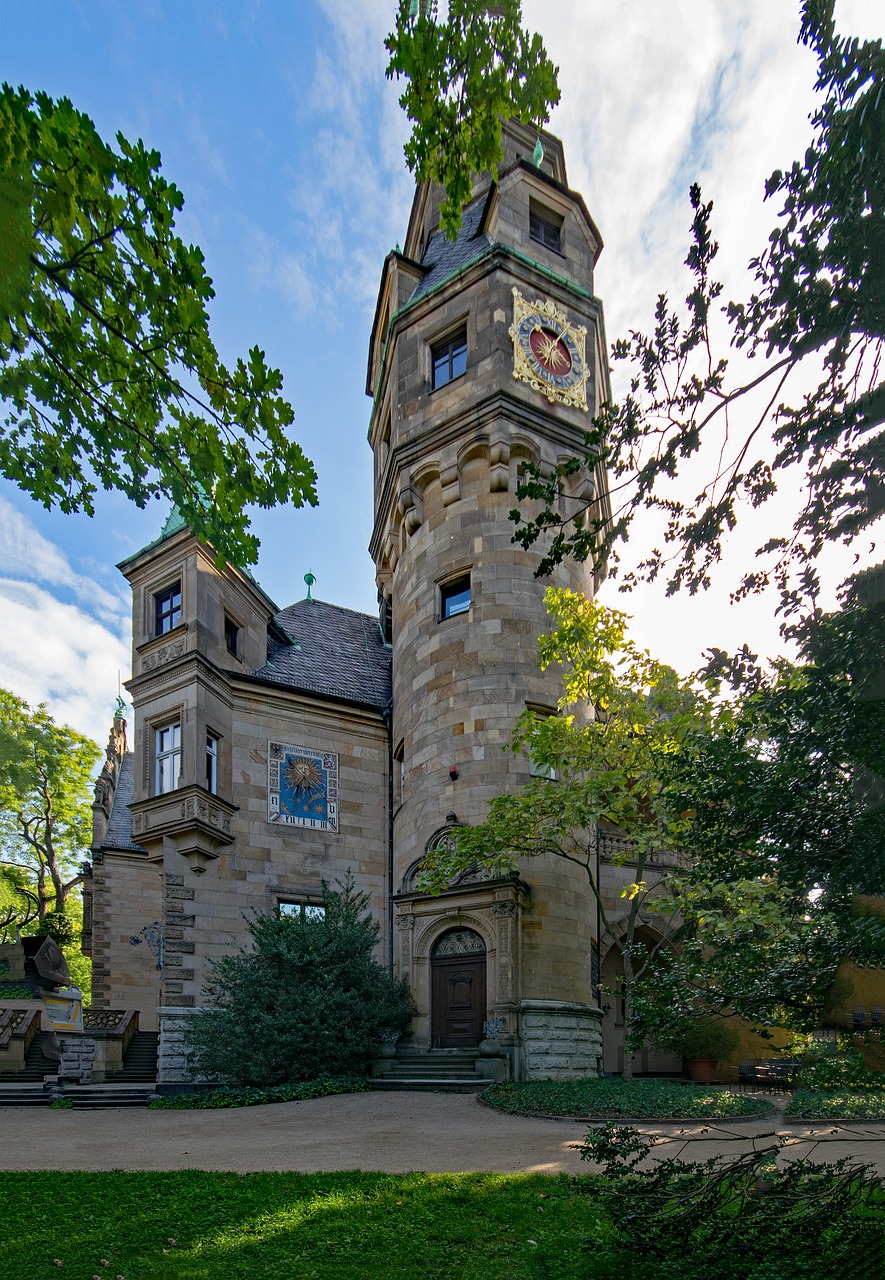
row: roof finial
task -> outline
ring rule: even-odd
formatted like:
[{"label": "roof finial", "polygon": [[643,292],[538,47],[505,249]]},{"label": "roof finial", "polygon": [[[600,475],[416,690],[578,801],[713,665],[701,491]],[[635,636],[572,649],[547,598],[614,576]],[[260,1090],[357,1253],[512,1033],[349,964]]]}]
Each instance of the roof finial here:
[{"label": "roof finial", "polygon": [[307,586],[307,593],[306,600],[312,600],[311,591],[312,586],[315,584],[316,580],[315,576],[310,571],[304,575],[304,580]]},{"label": "roof finial", "polygon": [[544,149],[539,135],[538,135],[533,152],[533,161],[536,167],[540,168],[544,158]]}]

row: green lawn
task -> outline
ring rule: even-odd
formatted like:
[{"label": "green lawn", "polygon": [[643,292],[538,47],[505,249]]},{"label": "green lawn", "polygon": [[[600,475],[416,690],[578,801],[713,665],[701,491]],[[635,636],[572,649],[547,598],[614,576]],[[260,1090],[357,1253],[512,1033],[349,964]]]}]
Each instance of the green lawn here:
[{"label": "green lawn", "polygon": [[826,1219],[823,1238],[769,1216],[733,1246],[656,1237],[643,1257],[629,1234],[614,1225],[633,1209],[636,1192],[630,1179],[615,1185],[593,1177],[475,1174],[224,1174],[189,1171],[166,1173],[0,1173],[0,1272],[5,1280],[40,1280],[61,1275],[76,1280],[123,1277],[127,1280],[363,1280],[490,1280],[649,1280],[807,1280],[829,1280],[833,1273],[851,1277],[850,1259],[868,1255],[868,1240],[881,1238],[883,1220],[881,1199],[862,1239],[846,1231],[847,1221]]},{"label": "green lawn", "polygon": [[770,1102],[703,1085],[686,1085],[666,1080],[581,1079],[570,1081],[555,1080],[511,1081],[492,1086],[481,1095],[482,1103],[513,1113],[572,1116],[586,1118],[676,1118],[727,1118],[743,1115],[763,1115],[771,1110]]}]

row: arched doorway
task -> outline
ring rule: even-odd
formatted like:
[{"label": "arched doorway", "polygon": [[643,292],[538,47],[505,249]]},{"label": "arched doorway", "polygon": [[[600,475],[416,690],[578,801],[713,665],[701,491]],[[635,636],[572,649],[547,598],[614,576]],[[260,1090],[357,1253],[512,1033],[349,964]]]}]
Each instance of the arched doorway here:
[{"label": "arched doorway", "polygon": [[478,1045],[482,1037],[482,1029],[486,1016],[486,949],[482,937],[473,930],[466,928],[449,929],[438,939],[431,954],[431,1043],[433,1048],[466,1048]]},{"label": "arched doorway", "polygon": [[[600,976],[604,987],[602,1032],[603,1036],[603,1070],[606,1075],[620,1074],[623,1069],[625,1034],[623,998],[618,993],[624,973],[623,955],[620,947],[614,943],[603,958]],[[681,1071],[681,1059],[679,1055],[659,1048],[652,1044],[646,1044],[642,1050],[631,1055],[634,1075],[678,1075]],[[658,935],[651,930],[641,927],[636,930],[635,941],[651,951],[659,941]]]}]

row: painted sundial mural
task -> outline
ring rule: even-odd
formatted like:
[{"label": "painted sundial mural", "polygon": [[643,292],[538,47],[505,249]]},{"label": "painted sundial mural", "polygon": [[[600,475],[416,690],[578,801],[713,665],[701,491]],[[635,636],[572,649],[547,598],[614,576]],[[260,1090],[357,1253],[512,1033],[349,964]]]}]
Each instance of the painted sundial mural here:
[{"label": "painted sundial mural", "polygon": [[270,822],[323,830],[338,833],[338,754],[322,752],[303,746],[269,741],[268,746],[268,816]]}]

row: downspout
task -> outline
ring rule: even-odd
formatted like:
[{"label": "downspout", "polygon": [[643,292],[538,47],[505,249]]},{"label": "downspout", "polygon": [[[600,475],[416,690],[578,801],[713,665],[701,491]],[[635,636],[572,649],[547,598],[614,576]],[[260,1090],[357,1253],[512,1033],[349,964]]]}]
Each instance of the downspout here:
[{"label": "downspout", "polygon": [[388,960],[389,973],[393,977],[394,967],[394,905],[393,901],[394,883],[393,832],[393,767],[392,696],[382,713],[387,734],[388,750],[388,798],[387,879],[388,883],[387,906]]}]

